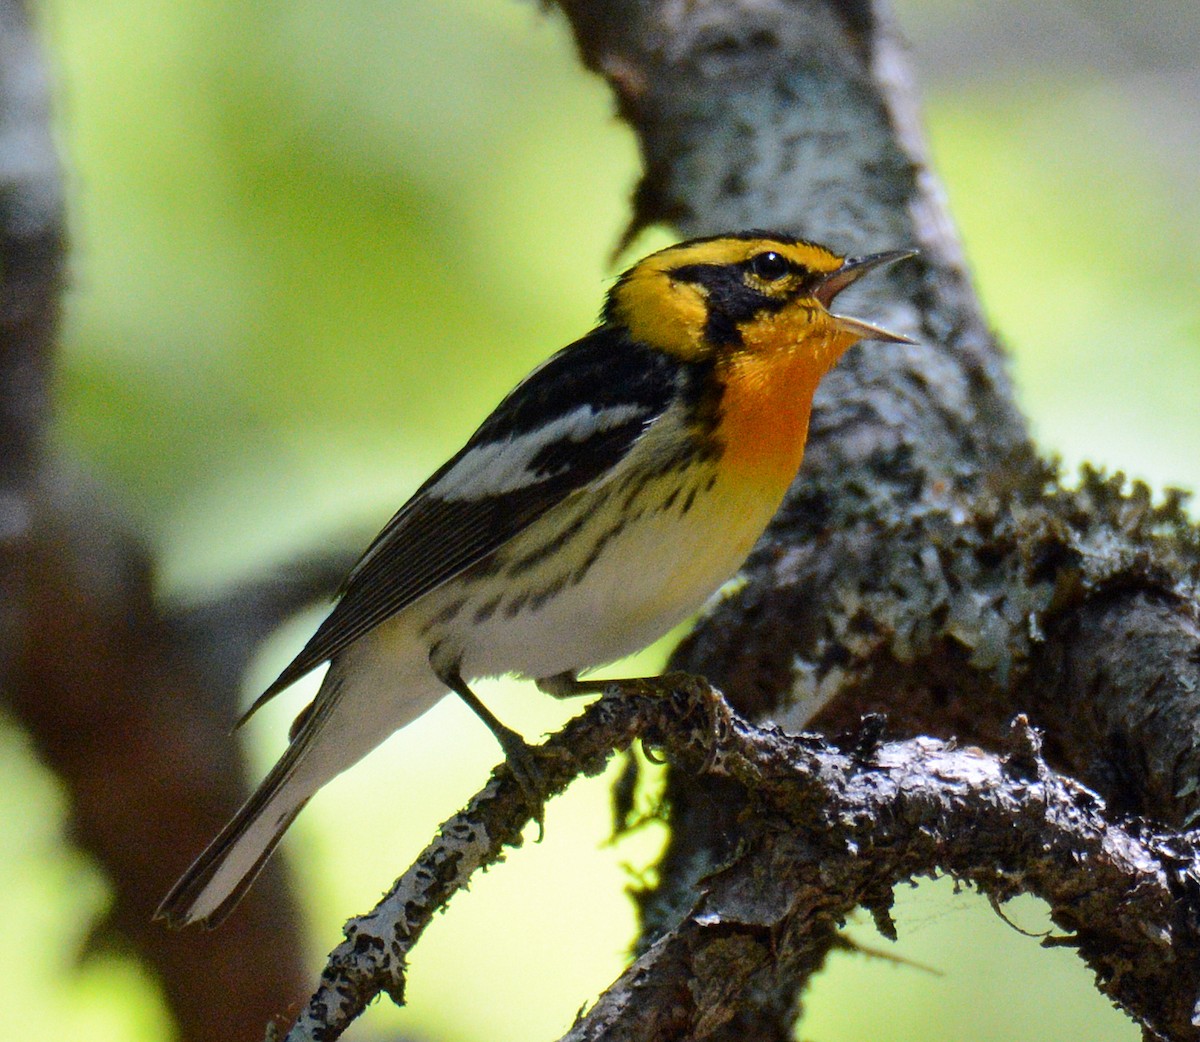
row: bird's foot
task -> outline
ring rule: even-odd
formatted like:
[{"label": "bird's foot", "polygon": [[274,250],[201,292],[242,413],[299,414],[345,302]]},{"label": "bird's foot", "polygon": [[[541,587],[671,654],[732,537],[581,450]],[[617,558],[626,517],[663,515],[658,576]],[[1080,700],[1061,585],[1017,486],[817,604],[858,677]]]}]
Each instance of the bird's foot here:
[{"label": "bird's foot", "polygon": [[532,817],[538,827],[537,843],[544,839],[545,778],[537,762],[537,751],[518,733],[500,724],[493,732],[503,750],[507,767],[524,796]]}]

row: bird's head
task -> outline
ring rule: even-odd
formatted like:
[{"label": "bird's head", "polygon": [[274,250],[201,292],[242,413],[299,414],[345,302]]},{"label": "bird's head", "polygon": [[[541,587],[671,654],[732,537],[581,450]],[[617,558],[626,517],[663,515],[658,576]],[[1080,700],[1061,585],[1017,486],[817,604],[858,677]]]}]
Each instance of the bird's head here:
[{"label": "bird's head", "polygon": [[757,231],[686,241],[650,255],[622,275],[610,292],[603,320],[626,327],[635,339],[665,350],[688,362],[780,348],[810,352],[810,363],[817,377],[831,367],[846,349],[862,338],[907,343],[909,338],[828,310],[837,294],[874,268],[912,255],[914,251],[901,250],[848,259],[812,242]]}]

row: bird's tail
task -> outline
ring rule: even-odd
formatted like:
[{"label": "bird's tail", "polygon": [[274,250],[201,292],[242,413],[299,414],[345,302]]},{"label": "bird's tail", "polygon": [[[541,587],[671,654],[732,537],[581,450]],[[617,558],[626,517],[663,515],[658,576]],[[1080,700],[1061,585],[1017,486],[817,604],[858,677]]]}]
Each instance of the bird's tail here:
[{"label": "bird's tail", "polygon": [[225,919],[248,890],[283,835],[313,793],[327,780],[300,768],[307,755],[315,745],[338,700],[337,684],[331,691],[326,684],[316,698],[282,757],[248,800],[181,877],[159,906],[154,916],[177,928],[199,921],[212,929]]},{"label": "bird's tail", "polygon": [[292,821],[318,789],[368,754],[395,731],[425,712],[447,692],[427,664],[427,653],[416,637],[403,630],[391,641],[363,638],[338,656],[331,665],[313,702],[295,721],[288,748],[260,786],[166,896],[155,915],[176,927],[199,921],[213,928],[222,921],[246,892]]}]

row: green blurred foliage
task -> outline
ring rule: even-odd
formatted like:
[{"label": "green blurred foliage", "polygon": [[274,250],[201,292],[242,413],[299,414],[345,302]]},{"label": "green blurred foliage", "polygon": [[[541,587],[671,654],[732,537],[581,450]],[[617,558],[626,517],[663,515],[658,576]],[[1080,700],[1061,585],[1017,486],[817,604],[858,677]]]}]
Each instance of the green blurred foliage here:
[{"label": "green blurred foliage", "polygon": [[[70,191],[74,268],[59,383],[59,443],[113,485],[161,557],[164,592],[194,597],[325,540],[368,536],[532,364],[589,327],[601,298],[637,168],[636,148],[601,83],[578,69],[562,22],[510,0],[231,2],[227,0],[42,0],[39,11],[57,76],[59,133]],[[1020,390],[1043,444],[1073,463],[1087,458],[1161,482],[1196,486],[1200,323],[1196,292],[1200,219],[1194,188],[1172,176],[1150,131],[1103,72],[1066,64],[972,83],[941,83],[929,99],[933,147],[993,319],[1011,345]],[[549,807],[545,843],[527,846],[477,881],[430,930],[413,959],[409,1009],[373,1008],[357,1037],[396,1026],[425,1039],[554,1037],[619,970],[634,928],[624,865],[647,866],[662,837],[654,828],[607,848],[606,780],[596,779]],[[944,973],[840,954],[812,993],[806,1038],[1133,1040],[1133,1027],[1105,1006],[1072,956],[1041,951],[974,898],[937,885],[899,896],[900,954]],[[152,980],[120,955],[91,956],[78,976],[63,978],[106,900],[104,880],[65,841],[63,797],[11,727],[2,729],[0,797],[14,813],[0,813],[0,971],[38,1018],[0,1031],[121,1042],[168,1038],[168,1019]],[[445,702],[313,803],[288,842],[311,912],[313,972],[346,916],[367,906],[481,780],[497,755],[491,739],[455,701]],[[485,692],[501,717],[534,736],[574,711],[509,683]],[[265,770],[304,690],[254,720],[249,739]],[[301,619],[268,649],[246,690],[258,690],[312,623]],[[1018,909],[1026,929],[1046,929],[1033,904]],[[338,844],[346,832],[373,838],[368,852]],[[956,8],[930,2],[934,28]],[[884,947],[864,922],[853,936]]]},{"label": "green blurred foliage", "polygon": [[1042,447],[1060,453],[1071,470],[1087,459],[1153,483],[1195,489],[1200,483],[1196,390],[1200,385],[1200,202],[1192,166],[1190,184],[1172,173],[1166,144],[1139,120],[1139,113],[1095,73],[1079,82],[1027,82],[999,92],[986,86],[937,98],[931,112],[936,156],[989,312],[1012,351],[1019,391]]}]

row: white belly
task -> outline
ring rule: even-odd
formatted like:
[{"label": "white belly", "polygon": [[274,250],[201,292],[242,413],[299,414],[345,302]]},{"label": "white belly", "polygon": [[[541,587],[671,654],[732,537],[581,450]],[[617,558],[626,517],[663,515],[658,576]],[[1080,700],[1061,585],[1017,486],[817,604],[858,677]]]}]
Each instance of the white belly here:
[{"label": "white belly", "polygon": [[[692,477],[666,508],[670,477],[640,492],[628,507],[623,506],[627,492],[615,488],[601,505],[589,494],[584,501],[565,503],[503,549],[482,575],[471,574],[422,599],[419,606],[426,638],[460,661],[464,678],[512,673],[537,678],[603,665],[641,649],[696,611],[738,569],[779,504],[760,490],[710,483],[707,473]],[[553,553],[538,557],[535,551],[573,520],[581,523],[576,537]]]}]

